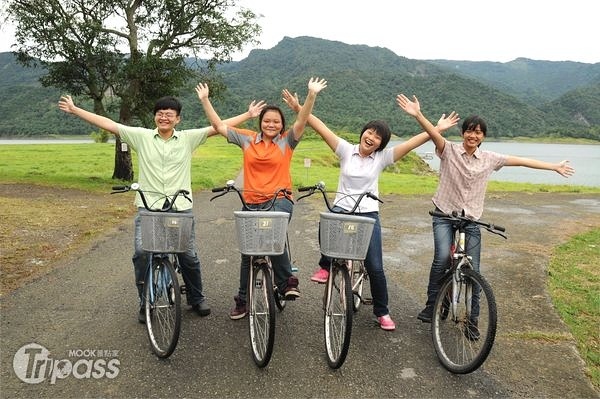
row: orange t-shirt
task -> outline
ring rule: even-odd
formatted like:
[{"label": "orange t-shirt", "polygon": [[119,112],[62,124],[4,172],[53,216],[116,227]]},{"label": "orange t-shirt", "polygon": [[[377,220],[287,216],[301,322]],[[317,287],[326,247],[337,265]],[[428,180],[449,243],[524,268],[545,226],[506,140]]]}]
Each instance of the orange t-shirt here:
[{"label": "orange t-shirt", "polygon": [[271,143],[263,142],[261,133],[244,129],[228,128],[228,141],[241,147],[243,151],[244,190],[243,195],[245,201],[249,204],[256,204],[268,201],[280,189],[284,188],[291,191],[292,187],[290,168],[293,151],[299,142],[294,139],[293,129],[280,133]]}]

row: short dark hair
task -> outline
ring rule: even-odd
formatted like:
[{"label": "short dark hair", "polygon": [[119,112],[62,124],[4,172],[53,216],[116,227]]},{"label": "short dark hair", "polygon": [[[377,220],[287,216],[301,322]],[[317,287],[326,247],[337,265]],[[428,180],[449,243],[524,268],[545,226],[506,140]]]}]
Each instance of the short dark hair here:
[{"label": "short dark hair", "polygon": [[259,115],[259,130],[262,134],[261,128],[262,122],[264,115],[267,111],[275,111],[279,113],[281,118],[282,124],[282,128],[280,132],[280,134],[284,132],[286,124],[285,123],[285,117],[281,109],[278,107],[274,105],[266,105],[262,110]]},{"label": "short dark hair", "polygon": [[176,97],[170,96],[162,97],[156,101],[153,112],[155,114],[161,110],[165,110],[170,109],[176,111],[177,115],[181,114],[182,106],[180,101]]},{"label": "short dark hair", "polygon": [[485,121],[480,117],[477,115],[473,115],[468,117],[463,121],[462,127],[462,131],[463,135],[467,130],[475,130],[478,125],[480,129],[483,133],[485,137],[487,133],[487,125]]},{"label": "short dark hair", "polygon": [[362,129],[360,135],[360,139],[366,130],[371,129],[375,130],[377,134],[381,137],[381,143],[379,147],[378,147],[376,151],[380,151],[384,149],[388,144],[390,140],[391,136],[391,131],[389,127],[386,122],[379,120],[374,120],[367,123]]}]

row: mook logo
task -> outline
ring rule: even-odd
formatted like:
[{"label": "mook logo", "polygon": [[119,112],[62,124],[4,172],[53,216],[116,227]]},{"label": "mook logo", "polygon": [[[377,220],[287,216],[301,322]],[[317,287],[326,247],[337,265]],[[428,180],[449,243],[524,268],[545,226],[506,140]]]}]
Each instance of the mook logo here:
[{"label": "mook logo", "polygon": [[49,379],[50,384],[55,384],[57,380],[65,379],[71,376],[77,379],[94,379],[107,378],[112,379],[118,376],[120,362],[117,356],[119,351],[113,350],[89,349],[68,350],[69,359],[55,359],[50,356],[50,351],[43,346],[36,343],[31,343],[21,347],[15,354],[13,360],[13,368],[18,378],[25,383],[37,384]]}]

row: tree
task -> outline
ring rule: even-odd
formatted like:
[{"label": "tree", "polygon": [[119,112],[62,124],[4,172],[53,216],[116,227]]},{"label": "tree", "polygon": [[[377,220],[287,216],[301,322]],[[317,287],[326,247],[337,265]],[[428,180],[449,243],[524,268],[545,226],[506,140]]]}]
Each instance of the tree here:
[{"label": "tree", "polygon": [[[250,10],[237,6],[233,0],[6,0],[3,12],[16,26],[17,60],[28,67],[43,66],[49,71],[40,80],[43,85],[56,87],[75,96],[83,96],[92,100],[94,112],[103,115],[118,113],[118,122],[129,125],[137,121],[148,127],[152,124],[152,107],[156,99],[168,94],[176,94],[192,77],[199,78],[202,74],[209,79],[217,79],[214,75],[214,65],[231,61],[231,54],[242,49],[246,43],[257,44],[255,38],[262,30],[255,22],[257,16]],[[133,177],[131,154],[116,137],[114,178],[132,181]],[[185,63],[188,57],[207,60],[193,64]]]}]

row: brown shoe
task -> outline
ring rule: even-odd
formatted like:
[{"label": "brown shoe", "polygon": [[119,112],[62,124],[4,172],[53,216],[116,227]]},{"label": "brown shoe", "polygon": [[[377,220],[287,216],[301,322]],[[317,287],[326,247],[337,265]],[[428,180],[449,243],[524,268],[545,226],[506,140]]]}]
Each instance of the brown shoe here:
[{"label": "brown shoe", "polygon": [[241,319],[245,317],[247,313],[247,311],[246,302],[240,299],[238,295],[234,297],[235,303],[235,307],[231,309],[230,313],[229,314],[230,319],[235,320]]}]

